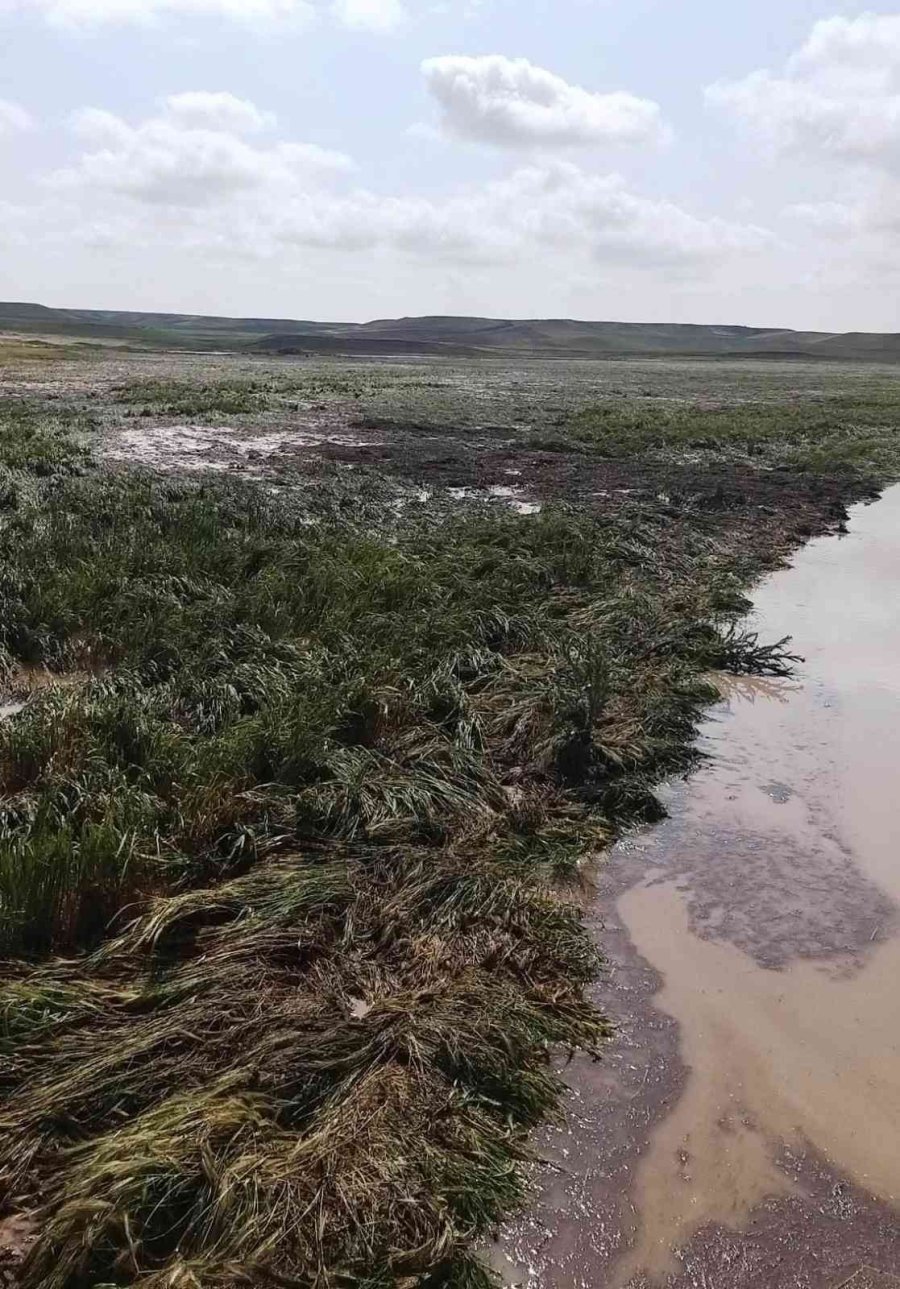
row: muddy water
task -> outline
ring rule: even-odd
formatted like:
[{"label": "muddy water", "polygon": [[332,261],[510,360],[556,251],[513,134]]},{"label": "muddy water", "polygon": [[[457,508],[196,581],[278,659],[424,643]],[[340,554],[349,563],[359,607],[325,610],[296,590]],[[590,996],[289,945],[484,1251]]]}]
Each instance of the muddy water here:
[{"label": "muddy water", "polygon": [[709,760],[695,778],[667,790],[670,817],[663,825],[616,849],[603,878],[595,923],[612,965],[598,999],[622,1026],[614,1053],[599,1066],[577,1061],[568,1072],[576,1109],[568,1128],[546,1135],[537,1206],[504,1236],[498,1261],[509,1282],[553,1286],[704,1286],[710,1289],[814,1289],[888,1283],[900,1274],[900,487],[853,512],[849,536],[817,539],[757,590],[755,622],[765,639],[790,634],[805,660],[792,681],[732,682],[700,735]]}]

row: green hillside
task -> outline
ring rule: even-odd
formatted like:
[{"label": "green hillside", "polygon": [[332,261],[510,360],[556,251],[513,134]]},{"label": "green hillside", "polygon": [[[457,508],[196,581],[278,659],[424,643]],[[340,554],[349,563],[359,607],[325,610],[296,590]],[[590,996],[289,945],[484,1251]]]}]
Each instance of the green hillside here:
[{"label": "green hillside", "polygon": [[521,320],[438,316],[377,320],[362,324],[101,310],[55,309],[32,303],[0,303],[0,331],[29,335],[60,336],[92,343],[113,343],[156,348],[232,349],[274,354],[409,355],[466,357],[491,356],[529,356],[591,359],[612,355],[795,357],[894,362],[900,360],[900,334],[802,332],[781,329],[720,325],[596,322],[563,319]]}]

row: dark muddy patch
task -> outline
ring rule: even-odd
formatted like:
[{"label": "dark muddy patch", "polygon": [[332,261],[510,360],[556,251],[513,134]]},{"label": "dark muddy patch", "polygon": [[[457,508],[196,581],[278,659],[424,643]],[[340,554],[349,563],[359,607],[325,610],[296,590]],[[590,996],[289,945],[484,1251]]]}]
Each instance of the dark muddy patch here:
[{"label": "dark muddy patch", "polygon": [[605,510],[625,502],[642,501],[689,516],[692,523],[711,527],[741,524],[753,552],[763,549],[775,531],[791,544],[845,523],[847,504],[876,493],[868,482],[848,473],[820,475],[793,470],[755,468],[735,461],[710,464],[640,459],[610,459],[583,452],[537,450],[514,438],[502,441],[465,434],[436,433],[379,423],[376,430],[382,441],[363,445],[333,442],[320,445],[315,451],[322,459],[357,467],[366,467],[425,488],[461,488],[486,491],[514,479],[517,488],[537,502],[561,501]]},{"label": "dark muddy patch", "polygon": [[784,783],[774,782],[763,786],[762,790],[769,796],[771,800],[777,804],[785,804],[790,801],[794,794],[793,789]]},{"label": "dark muddy patch", "polygon": [[[797,959],[845,959],[847,964],[864,957],[876,928],[886,933],[898,919],[892,900],[855,868],[850,853],[835,839],[798,838],[792,843],[772,832],[712,827],[698,836],[695,819],[688,827],[669,820],[661,826],[663,835],[647,854],[651,864],[658,849],[665,853],[662,881],[677,880],[684,893],[692,931],[700,937],[728,942],[743,950],[761,966],[775,970]],[[789,805],[770,797],[773,805]]]}]

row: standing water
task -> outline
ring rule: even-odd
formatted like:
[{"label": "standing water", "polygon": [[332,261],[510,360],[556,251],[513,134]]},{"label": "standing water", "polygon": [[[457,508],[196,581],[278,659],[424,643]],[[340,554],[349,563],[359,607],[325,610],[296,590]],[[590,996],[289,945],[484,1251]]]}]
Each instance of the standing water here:
[{"label": "standing water", "polygon": [[790,635],[804,661],[791,680],[733,680],[700,736],[709,759],[694,778],[667,790],[668,821],[614,851],[603,874],[596,928],[611,965],[597,1000],[621,1025],[612,1052],[599,1066],[579,1057],[567,1071],[574,1109],[567,1128],[546,1134],[539,1203],[529,1217],[504,1234],[497,1262],[509,1282],[551,1287],[706,1289],[874,1289],[900,1282],[900,491],[897,486],[873,506],[855,508],[848,538],[820,538],[798,553],[791,568],[769,577],[756,593],[756,624],[764,640]]}]

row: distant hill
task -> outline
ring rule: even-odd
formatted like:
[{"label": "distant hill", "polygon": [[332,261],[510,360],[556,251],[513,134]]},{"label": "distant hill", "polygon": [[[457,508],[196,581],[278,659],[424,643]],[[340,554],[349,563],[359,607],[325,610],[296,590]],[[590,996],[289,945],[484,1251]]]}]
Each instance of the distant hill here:
[{"label": "distant hill", "polygon": [[494,357],[601,358],[607,356],[649,356],[792,357],[900,362],[900,334],[803,332],[781,329],[705,325],[590,322],[563,319],[519,320],[442,316],[375,320],[364,324],[99,310],[55,309],[32,303],[0,303],[0,330],[20,334],[61,336],[93,343],[113,342],[152,348],[228,349],[259,354],[411,355],[461,357]]}]

